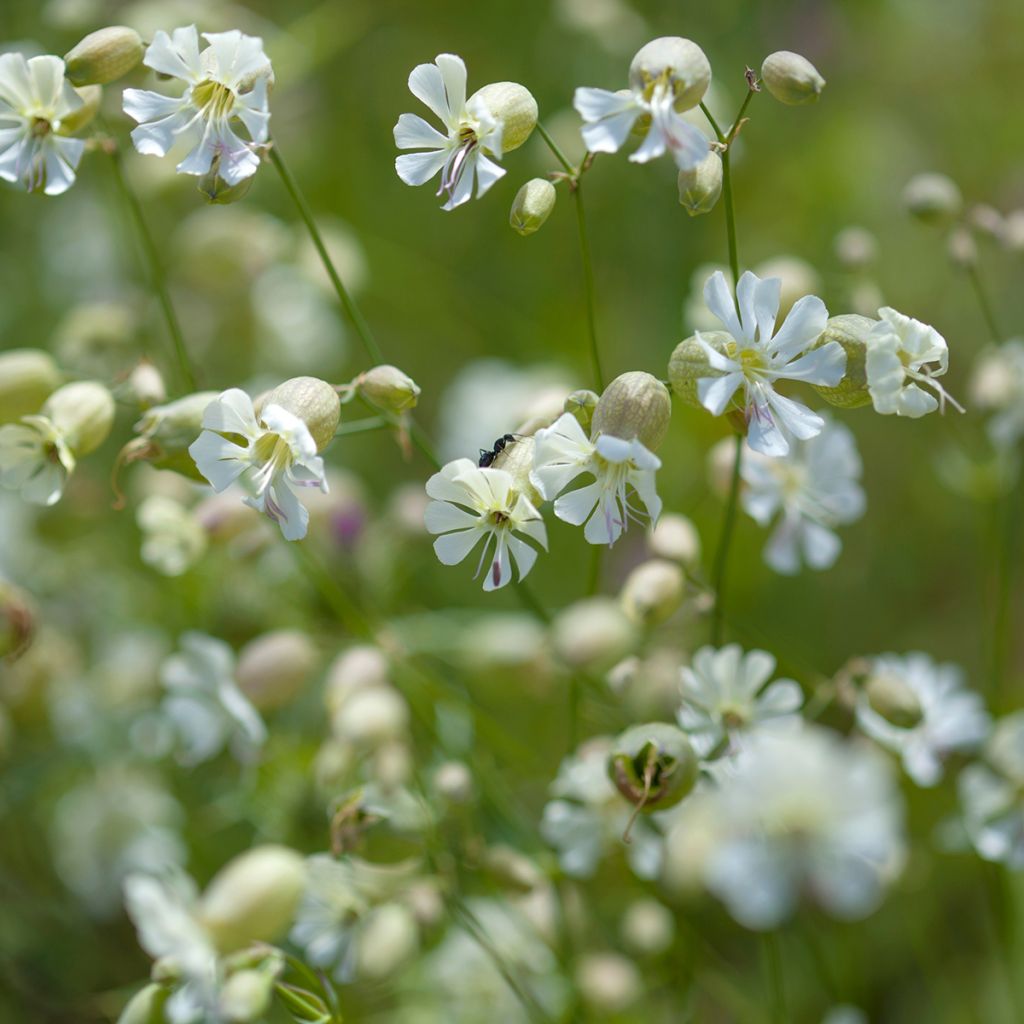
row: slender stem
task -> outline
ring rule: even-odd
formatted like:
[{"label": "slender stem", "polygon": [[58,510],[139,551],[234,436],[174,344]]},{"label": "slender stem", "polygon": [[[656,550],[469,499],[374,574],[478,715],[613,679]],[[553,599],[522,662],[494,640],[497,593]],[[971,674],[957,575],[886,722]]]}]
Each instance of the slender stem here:
[{"label": "slender stem", "polygon": [[742,456],[743,436],[737,433],[735,437],[735,449],[729,490],[722,528],[715,554],[712,583],[714,594],[711,628],[711,643],[717,646],[721,642],[724,617],[724,597],[728,557],[735,524],[740,481]]},{"label": "slender stem", "polygon": [[171,338],[180,374],[186,389],[193,392],[196,388],[196,380],[189,358],[182,331],[169,294],[159,252],[145,219],[140,201],[125,177],[120,150],[112,141],[108,149],[117,186],[129,209],[140,239],[144,256],[148,264],[151,283],[156,294]]},{"label": "slender stem", "polygon": [[378,364],[384,362],[384,356],[364,316],[344,285],[332,261],[317,227],[311,210],[296,180],[284,162],[276,144],[269,147],[269,155],[302,219],[341,304],[356,330],[371,360]]},{"label": "slender stem", "polygon": [[1017,566],[1021,516],[1024,497],[1024,473],[1020,473],[1022,477],[1013,483],[1011,491],[1004,498],[1004,515],[1002,524],[997,524],[997,535],[1001,536],[1001,542],[993,545],[995,552],[997,583],[996,600],[993,616],[992,649],[992,686],[994,695],[1002,697],[1008,658],[1011,646],[1011,626],[1014,586]]},{"label": "slender stem", "polygon": [[563,152],[543,125],[539,121],[536,126],[538,132],[568,174],[575,177],[577,172]]},{"label": "slender stem", "polygon": [[550,614],[533,593],[527,584],[521,580],[517,580],[515,584],[516,593],[524,607],[534,615],[540,623],[550,624],[552,620]]},{"label": "slender stem", "polygon": [[580,183],[577,178],[573,192],[577,216],[584,284],[585,300],[592,366],[598,392],[604,392],[604,381],[597,336],[593,271],[588,238],[585,213]]},{"label": "slender stem", "polygon": [[779,947],[778,938],[775,932],[766,932],[762,939],[769,984],[769,999],[773,1024],[787,1024],[789,1018],[787,1018],[781,958]]},{"label": "slender stem", "polygon": [[976,265],[972,264],[967,267],[967,274],[977,298],[979,306],[992,340],[997,343],[1003,342],[1005,336],[999,328],[993,305],[982,277]]},{"label": "slender stem", "polygon": [[436,470],[440,470],[442,465],[426,433],[420,425],[410,417],[408,423],[410,435],[415,445]]},{"label": "slender stem", "polygon": [[335,433],[335,437],[357,434],[377,430],[391,425],[390,419],[385,416],[375,416],[341,423]]},{"label": "slender stem", "polygon": [[597,594],[600,588],[603,558],[605,549],[603,545],[592,545],[591,559],[586,592],[587,596],[593,596]]}]

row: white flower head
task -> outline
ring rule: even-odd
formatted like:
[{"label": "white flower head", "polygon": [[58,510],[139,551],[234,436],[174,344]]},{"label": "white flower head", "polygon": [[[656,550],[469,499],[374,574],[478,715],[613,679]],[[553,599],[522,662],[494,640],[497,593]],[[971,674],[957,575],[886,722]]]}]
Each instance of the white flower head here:
[{"label": "white flower head", "polygon": [[513,563],[521,580],[528,574],[537,557],[537,549],[523,537],[545,549],[547,545],[546,529],[540,513],[528,498],[517,490],[512,476],[503,470],[481,467],[464,458],[450,462],[428,480],[425,491],[432,500],[424,512],[425,525],[429,532],[440,535],[434,542],[434,551],[445,566],[459,564],[483,541],[477,572],[477,577],[483,572],[483,589],[488,592],[504,586],[512,579]]},{"label": "white flower head", "polygon": [[990,718],[979,695],[964,688],[963,672],[954,664],[935,664],[928,655],[917,652],[904,655],[884,654],[870,660],[870,675],[883,680],[891,679],[899,686],[907,689],[919,707],[920,715],[916,723],[904,726],[888,720],[871,705],[866,688],[859,691],[856,712],[858,724],[865,733],[881,745],[901,756],[904,769],[913,781],[924,788],[936,785],[943,776],[943,762],[954,752],[969,752],[978,748],[987,737],[991,726]]},{"label": "white flower head", "polygon": [[[156,92],[134,89],[124,90],[124,111],[140,125],[131,132],[136,150],[143,155],[165,156],[180,138],[192,148],[177,166],[178,173],[200,176],[214,170],[231,187],[256,173],[259,166],[258,148],[268,143],[268,90],[273,73],[261,39],[234,31],[202,34],[209,45],[201,53],[195,25],[176,29],[170,34],[157,30],[143,60],[146,65],[159,73],[186,83],[184,94],[173,98]],[[244,140],[236,131],[239,121],[250,137]]]},{"label": "white flower head", "polygon": [[705,283],[704,296],[707,305],[732,339],[723,353],[714,348],[697,332],[696,337],[716,374],[698,379],[698,399],[713,416],[724,413],[742,386],[748,447],[767,456],[787,455],[790,446],[787,434],[804,441],[821,433],[825,420],[802,404],[776,393],[774,383],[781,379],[833,387],[842,379],[846,364],[846,355],[840,343],[832,341],[815,350],[809,350],[825,329],[829,313],[821,299],[806,295],[795,303],[778,331],[775,326],[780,306],[781,283],[779,278],[761,279],[749,271],[740,276],[735,301],[723,274],[717,270]]},{"label": "white flower head", "polygon": [[172,577],[182,575],[200,559],[207,547],[207,533],[191,510],[172,498],[154,493],[142,501],[136,513],[136,519],[143,536],[141,555],[143,561],[164,575]]},{"label": "white flower head", "polygon": [[765,561],[775,571],[786,575],[798,573],[802,564],[818,570],[830,568],[836,561],[842,545],[833,528],[856,520],[864,513],[865,497],[859,482],[862,466],[852,433],[844,426],[827,419],[821,434],[809,440],[794,442],[787,457],[773,458],[752,452],[741,460],[741,474],[746,487],[741,498],[748,514],[764,527],[777,517],[778,521],[764,550]]},{"label": "white flower head", "polygon": [[[550,426],[537,431],[533,469],[530,475],[531,481],[545,499],[554,501],[554,512],[557,517],[573,525],[585,524],[584,535],[588,543],[612,545],[626,529],[630,519],[638,520],[640,512],[633,506],[631,492],[639,499],[652,523],[657,521],[663,505],[655,490],[655,474],[662,462],[637,439],[627,440],[604,434],[592,442],[572,413],[565,413]],[[593,476],[593,482],[567,492],[566,487],[583,474]]]},{"label": "white flower head", "polygon": [[60,500],[69,477],[77,463],[63,431],[46,415],[23,416],[21,423],[0,426],[0,484],[10,489],[18,490],[26,501],[33,504],[51,506]]},{"label": "white flower head", "polygon": [[[217,492],[221,492],[245,474],[256,493],[245,502],[278,524],[286,540],[298,540],[306,535],[310,515],[298,498],[295,488],[315,487],[327,494],[328,488],[323,462],[317,454],[317,447],[308,427],[298,416],[273,403],[266,405],[257,419],[251,398],[239,389],[229,389],[208,405],[204,413],[202,423],[204,430],[188,450],[199,470]],[[232,437],[239,437],[243,443],[239,444]]]},{"label": "white flower head", "polygon": [[167,693],[162,706],[163,712],[175,727],[180,743],[180,760],[189,765],[209,760],[228,745],[238,760],[251,759],[267,739],[267,731],[259,713],[239,688],[235,679],[235,659],[231,648],[224,641],[196,632],[183,634],[180,651],[167,659],[161,667],[161,681]]},{"label": "white flower head", "polygon": [[75,182],[75,172],[85,147],[85,141],[60,135],[62,122],[83,106],[83,101],[66,79],[64,61],[55,56],[38,56],[26,59],[22,54],[8,53],[0,56],[0,178],[12,183],[19,183],[29,191],[40,189],[47,195],[60,195]]},{"label": "white flower head", "polygon": [[695,653],[689,666],[683,668],[681,685],[682,703],[677,716],[680,726],[687,734],[698,756],[705,758],[735,753],[741,745],[740,736],[753,733],[767,725],[795,726],[799,721],[799,710],[803,703],[803,693],[798,684],[791,679],[779,679],[768,684],[776,668],[776,659],[769,652],[754,650],[744,653],[737,643],[717,649],[706,645]]},{"label": "white flower head", "polygon": [[972,372],[971,397],[975,405],[993,412],[986,429],[996,448],[1012,448],[1024,437],[1024,340],[1016,338],[982,352]]},{"label": "white flower head", "polygon": [[442,209],[451,210],[472,198],[474,181],[478,198],[506,173],[491,157],[500,159],[502,155],[504,124],[493,113],[479,93],[466,100],[467,70],[461,58],[452,54],[439,54],[433,63],[419,64],[408,77],[409,90],[440,119],[445,132],[439,132],[418,115],[403,113],[394,127],[395,144],[400,149],[422,151],[398,156],[395,165],[399,178],[408,185],[421,186],[440,172],[441,180],[437,195],[447,197]]},{"label": "white flower head", "polygon": [[[946,373],[948,366],[948,348],[945,339],[932,327],[888,307],[878,309],[880,319],[868,336],[865,363],[868,388],[875,409],[878,413],[918,418],[937,409],[944,410],[946,400],[960,412],[965,411],[935,379]],[[932,389],[938,397],[929,393],[924,387]]]}]

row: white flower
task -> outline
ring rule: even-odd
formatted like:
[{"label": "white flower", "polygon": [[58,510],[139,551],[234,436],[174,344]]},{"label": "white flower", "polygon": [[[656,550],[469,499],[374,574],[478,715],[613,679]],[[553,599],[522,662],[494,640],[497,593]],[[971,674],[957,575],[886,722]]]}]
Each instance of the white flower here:
[{"label": "white flower", "polygon": [[799,710],[803,703],[803,693],[798,684],[791,679],[780,679],[766,685],[774,672],[777,660],[767,652],[755,649],[744,654],[739,644],[731,644],[717,650],[707,645],[695,653],[690,666],[682,668],[682,704],[677,716],[681,728],[687,733],[698,756],[705,758],[723,753],[734,753],[739,747],[739,734],[753,733],[764,725],[795,725],[799,720]]},{"label": "white flower", "polygon": [[[214,169],[228,185],[235,185],[254,174],[259,166],[258,148],[268,142],[269,114],[267,92],[272,73],[261,39],[233,31],[203,34],[209,45],[201,54],[195,25],[174,30],[169,37],[165,31],[156,31],[143,62],[158,73],[186,82],[186,90],[177,98],[150,91],[127,88],[124,92],[124,111],[140,125],[130,133],[138,153],[164,157],[179,138],[185,140],[192,149],[176,167],[179,173],[201,176]],[[246,129],[250,140],[242,139],[235,130],[239,120]]]},{"label": "white flower", "polygon": [[23,499],[33,504],[51,506],[61,498],[69,476],[74,469],[76,461],[63,432],[46,415],[23,416],[21,423],[0,426],[0,484],[8,488],[19,490]]},{"label": "white flower", "polygon": [[[947,399],[958,411],[965,411],[934,378],[946,373],[948,366],[948,347],[943,337],[932,327],[886,306],[878,310],[880,320],[868,335],[865,366],[868,388],[875,410],[880,413],[917,418],[944,406]],[[938,399],[921,388],[923,384],[936,392]]]},{"label": "white flower", "polygon": [[[317,454],[316,444],[306,424],[296,415],[275,404],[268,404],[257,419],[251,398],[239,389],[228,389],[206,407],[202,423],[204,430],[188,450],[199,470],[218,492],[223,491],[247,472],[257,494],[244,500],[279,525],[286,540],[300,540],[307,532],[309,513],[299,500],[294,487],[317,487],[324,493],[328,492],[323,462]],[[239,435],[245,443],[240,445],[225,435]]]},{"label": "white flower", "polygon": [[767,526],[778,514],[778,522],[764,550],[765,562],[778,573],[796,574],[804,562],[813,569],[827,569],[835,563],[842,546],[832,527],[852,522],[863,514],[865,506],[864,493],[859,483],[862,466],[852,433],[846,427],[827,419],[821,434],[807,441],[795,443],[786,457],[772,458],[753,451],[741,460],[741,474],[746,487],[741,498],[744,508],[760,525]]},{"label": "white flower", "polygon": [[166,576],[180,576],[196,563],[207,549],[207,534],[190,510],[174,499],[161,495],[151,495],[140,504],[136,514],[136,520],[143,534],[141,557],[144,562]]},{"label": "white flower", "polygon": [[697,332],[696,337],[716,374],[698,380],[698,396],[703,406],[716,416],[725,412],[738,389],[743,386],[749,448],[770,456],[785,455],[789,450],[788,434],[805,441],[821,432],[825,420],[801,404],[778,394],[773,387],[775,380],[786,379],[832,387],[837,385],[845,372],[846,356],[840,344],[834,341],[812,351],[807,351],[824,330],[829,315],[823,302],[815,296],[805,296],[794,304],[780,329],[775,329],[780,303],[781,281],[777,278],[762,280],[749,271],[740,278],[737,289],[738,310],[723,273],[717,271],[708,279],[703,292],[708,307],[732,337],[725,354],[716,350]]},{"label": "white flower", "polygon": [[163,705],[163,712],[176,728],[181,746],[180,759],[186,764],[195,764],[211,759],[228,744],[239,760],[250,759],[267,738],[266,728],[258,712],[238,687],[234,677],[235,659],[230,647],[220,640],[195,632],[188,632],[181,637],[181,651],[168,658],[161,667],[161,681],[167,692]]},{"label": "white flower", "polygon": [[[565,413],[549,427],[537,431],[533,470],[530,479],[545,499],[554,501],[554,511],[557,517],[574,525],[585,524],[584,537],[591,544],[613,544],[625,530],[630,519],[638,520],[638,511],[631,505],[628,489],[634,491],[652,522],[657,522],[663,504],[655,491],[655,471],[661,467],[661,461],[638,440],[628,441],[604,434],[591,442],[572,413]],[[566,487],[584,473],[591,475],[594,482],[563,494]]]},{"label": "white flower", "polygon": [[467,69],[461,58],[451,54],[439,54],[433,64],[419,64],[408,77],[409,90],[436,114],[443,124],[446,133],[439,132],[418,115],[403,113],[394,127],[395,144],[400,149],[415,149],[424,151],[397,156],[395,165],[399,178],[408,185],[421,186],[441,171],[441,183],[437,194],[448,197],[442,209],[452,210],[471,198],[475,179],[479,198],[506,172],[488,156],[502,157],[503,123],[491,113],[481,96],[466,98]]},{"label": "white flower", "polygon": [[984,741],[990,730],[990,718],[979,695],[964,688],[962,671],[953,664],[936,664],[924,653],[911,653],[904,656],[884,654],[871,659],[870,675],[882,679],[891,678],[896,685],[906,688],[920,707],[920,719],[916,724],[905,727],[891,722],[872,707],[867,692],[862,689],[858,696],[856,712],[858,723],[863,731],[883,746],[901,756],[904,768],[912,780],[922,787],[936,786],[943,774],[943,762],[951,753],[973,751]]},{"label": "white flower", "polygon": [[[734,918],[747,927],[765,930],[779,925],[793,910],[804,893],[838,918],[855,919],[869,914],[880,901],[885,884],[898,872],[903,859],[902,815],[897,791],[886,763],[870,750],[844,741],[829,731],[813,725],[790,732],[762,731],[751,736],[738,753],[731,772],[721,775],[720,786],[703,790],[694,806],[709,804],[714,821],[714,840],[703,858],[703,878],[708,889],[723,900]],[[685,831],[686,814],[682,814],[676,827]]]},{"label": "white flower", "polygon": [[468,459],[459,459],[449,463],[427,481],[426,492],[433,500],[425,509],[424,520],[429,533],[441,534],[434,542],[434,549],[442,564],[453,565],[461,562],[484,540],[476,575],[487,565],[482,589],[489,591],[505,586],[512,578],[512,563],[516,566],[520,580],[529,573],[537,557],[537,549],[521,538],[528,538],[546,550],[548,537],[541,515],[527,497],[516,490],[512,476],[503,470],[481,468]]},{"label": "white flower", "polygon": [[1024,435],[1024,340],[1012,339],[999,346],[987,349],[981,354],[974,368],[971,381],[971,398],[979,408],[991,410],[993,414],[987,425],[988,433],[995,447],[1006,448],[1014,446]]},{"label": "white flower", "polygon": [[17,52],[0,55],[0,178],[12,183],[21,183],[29,192],[41,188],[48,195],[57,195],[66,191],[75,181],[75,172],[85,147],[85,141],[60,135],[63,120],[82,107],[83,101],[64,77],[65,63],[56,56],[38,56],[27,59]]}]

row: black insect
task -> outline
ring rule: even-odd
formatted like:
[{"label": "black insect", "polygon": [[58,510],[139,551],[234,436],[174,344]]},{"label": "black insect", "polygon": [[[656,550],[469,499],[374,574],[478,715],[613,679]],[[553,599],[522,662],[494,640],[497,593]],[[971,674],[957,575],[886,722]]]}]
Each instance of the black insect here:
[{"label": "black insect", "polygon": [[513,434],[507,433],[495,440],[492,450],[480,449],[479,467],[489,467],[503,450],[511,443],[515,442],[516,438]]}]

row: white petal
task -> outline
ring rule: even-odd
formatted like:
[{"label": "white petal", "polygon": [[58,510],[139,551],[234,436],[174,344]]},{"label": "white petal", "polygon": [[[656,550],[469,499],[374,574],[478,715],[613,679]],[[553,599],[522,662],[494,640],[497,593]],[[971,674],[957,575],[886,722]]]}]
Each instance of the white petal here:
[{"label": "white petal", "polygon": [[153,40],[147,48],[143,63],[157,72],[189,82],[199,82],[203,76],[203,70],[199,52],[197,28],[193,25],[173,30],[171,36],[159,29],[154,33]]},{"label": "white petal", "polygon": [[475,168],[477,179],[477,198],[481,196],[498,180],[506,173],[505,169],[480,153],[477,157],[475,164]]},{"label": "white petal", "polygon": [[205,429],[189,448],[189,453],[200,472],[210,483],[217,492],[221,492],[235,482],[248,467],[247,450],[229,441],[216,432]]},{"label": "white petal", "polygon": [[730,403],[735,393],[744,380],[741,373],[733,372],[720,377],[713,378],[709,377],[700,378],[697,383],[698,398],[702,405],[714,416],[722,415]]},{"label": "white petal", "polygon": [[827,308],[821,299],[814,296],[804,296],[795,303],[787,316],[783,325],[771,343],[770,350],[779,359],[788,360],[806,350],[824,331],[828,318]]},{"label": "white petal", "polygon": [[746,339],[737,315],[735,301],[732,292],[727,283],[724,274],[720,271],[715,271],[709,278],[705,284],[703,292],[705,302],[708,308],[722,323],[726,331],[738,341]]},{"label": "white petal", "polygon": [[259,436],[261,432],[256,420],[253,403],[249,395],[240,389],[234,388],[225,391],[207,405],[203,414],[202,425],[205,429],[225,433],[235,433],[251,440]]},{"label": "white petal", "polygon": [[439,132],[419,116],[409,113],[405,113],[400,116],[393,130],[395,144],[400,149],[429,149],[434,150],[446,147],[449,141],[447,137]]},{"label": "white petal", "polygon": [[775,377],[794,380],[831,387],[838,385],[842,378],[846,368],[846,352],[839,343],[833,341],[800,357],[777,369],[773,366],[772,372]]},{"label": "white petal", "polygon": [[476,529],[471,529],[447,534],[436,539],[433,546],[439,560],[445,565],[453,565],[461,563],[473,549],[484,535],[484,531]]}]

